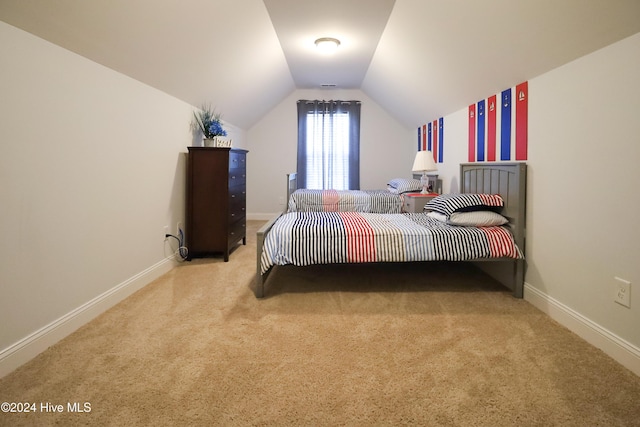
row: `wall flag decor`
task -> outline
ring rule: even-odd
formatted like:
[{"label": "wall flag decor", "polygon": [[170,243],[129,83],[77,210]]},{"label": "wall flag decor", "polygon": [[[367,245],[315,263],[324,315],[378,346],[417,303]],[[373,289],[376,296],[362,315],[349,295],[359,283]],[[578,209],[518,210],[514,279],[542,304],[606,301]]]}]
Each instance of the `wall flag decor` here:
[{"label": "wall flag decor", "polygon": [[527,160],[528,146],[528,83],[524,82],[512,88],[506,89],[499,95],[493,95],[468,107],[468,162],[474,162],[505,160]]},{"label": "wall flag decor", "polygon": [[444,143],[444,118],[442,117],[438,119],[418,127],[418,151],[427,150],[432,152],[436,163],[443,163],[444,159],[443,153]]}]

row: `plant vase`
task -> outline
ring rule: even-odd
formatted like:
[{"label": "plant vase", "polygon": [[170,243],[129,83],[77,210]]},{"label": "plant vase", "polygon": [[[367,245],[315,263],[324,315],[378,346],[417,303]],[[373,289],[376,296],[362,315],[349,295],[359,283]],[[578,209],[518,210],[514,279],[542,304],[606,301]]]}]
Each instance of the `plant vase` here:
[{"label": "plant vase", "polygon": [[231,147],[231,140],[226,140],[216,136],[217,137],[209,138],[204,138],[203,142],[203,146],[206,147]]}]

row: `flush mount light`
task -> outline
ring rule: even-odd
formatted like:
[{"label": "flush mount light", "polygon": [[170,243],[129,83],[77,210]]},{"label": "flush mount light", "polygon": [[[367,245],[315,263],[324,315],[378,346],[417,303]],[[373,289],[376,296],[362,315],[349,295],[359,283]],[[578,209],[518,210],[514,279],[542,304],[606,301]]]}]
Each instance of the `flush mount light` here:
[{"label": "flush mount light", "polygon": [[335,51],[340,44],[339,40],[335,38],[325,37],[321,38],[318,38],[315,42],[316,47],[322,52],[331,52]]}]

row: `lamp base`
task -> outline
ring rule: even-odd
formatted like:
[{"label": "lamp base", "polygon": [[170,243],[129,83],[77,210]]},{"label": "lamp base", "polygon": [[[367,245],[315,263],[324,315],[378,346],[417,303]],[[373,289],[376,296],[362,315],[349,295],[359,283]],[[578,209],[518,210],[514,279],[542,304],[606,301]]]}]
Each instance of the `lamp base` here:
[{"label": "lamp base", "polygon": [[420,180],[421,181],[422,189],[421,194],[429,194],[428,188],[429,184],[429,179],[425,171],[423,173]]}]

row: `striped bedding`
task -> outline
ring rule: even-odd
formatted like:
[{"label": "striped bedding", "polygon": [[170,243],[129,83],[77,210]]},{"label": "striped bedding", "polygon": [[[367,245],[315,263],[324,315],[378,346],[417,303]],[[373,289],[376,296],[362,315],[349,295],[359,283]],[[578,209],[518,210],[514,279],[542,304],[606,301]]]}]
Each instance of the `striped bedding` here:
[{"label": "striped bedding", "polygon": [[401,213],[403,205],[403,196],[401,195],[392,193],[386,190],[322,190],[300,189],[292,193],[288,205],[288,212],[362,212],[385,213]]},{"label": "striped bedding", "polygon": [[429,217],[426,213],[385,214],[346,212],[301,212],[283,214],[275,223],[265,238],[261,260],[262,275],[273,266],[290,264],[301,266],[316,264],[427,261],[447,260],[456,261],[496,258],[523,258],[509,231],[506,227],[470,227],[452,226]]}]

